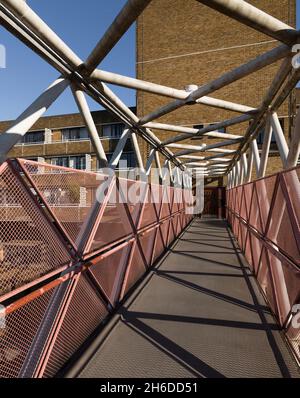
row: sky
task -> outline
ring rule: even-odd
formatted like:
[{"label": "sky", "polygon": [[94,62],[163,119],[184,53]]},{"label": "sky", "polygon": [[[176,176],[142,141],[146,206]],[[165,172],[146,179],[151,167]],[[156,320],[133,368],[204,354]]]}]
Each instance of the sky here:
[{"label": "sky", "polygon": [[[84,0],[84,2],[76,0],[26,0],[29,5],[73,50],[84,61],[125,3],[127,0]],[[0,120],[14,119],[25,110],[44,89],[58,77],[58,72],[12,35],[0,26],[0,44],[6,47],[6,69],[0,68],[0,85],[1,89]],[[100,65],[101,69],[123,74],[129,76],[135,77],[135,62],[136,58],[135,37],[135,25],[132,26],[115,47]],[[45,115],[50,115],[77,112],[77,108],[71,93],[68,88],[49,109]],[[114,92],[129,106],[135,106],[135,91],[113,86]],[[300,0],[297,0],[297,27],[300,28]],[[91,110],[100,109],[98,104],[88,98]]]},{"label": "sky", "polygon": [[[115,17],[124,5],[127,0],[86,0],[82,1],[74,0],[27,0],[27,4],[50,26],[81,59],[86,59]],[[30,105],[36,97],[58,77],[59,73],[20,41],[0,26],[0,43],[6,47],[6,69],[0,69],[1,100],[0,105],[0,120],[7,120],[14,119]],[[133,25],[101,64],[101,69],[123,74],[129,76],[135,77],[135,25]],[[45,115],[61,114],[77,112],[77,107],[70,91],[68,88],[52,105]],[[113,86],[113,90],[128,106],[135,106],[135,91]],[[89,100],[90,108],[94,110],[99,109],[99,105],[92,100]]]}]

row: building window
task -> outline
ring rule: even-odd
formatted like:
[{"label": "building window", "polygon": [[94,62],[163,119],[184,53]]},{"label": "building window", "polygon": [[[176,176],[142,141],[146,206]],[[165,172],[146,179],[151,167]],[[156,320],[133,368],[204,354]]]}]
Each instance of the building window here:
[{"label": "building window", "polygon": [[71,128],[62,130],[62,140],[65,141],[72,141],[85,140],[89,138],[86,128],[82,127],[80,128]]},{"label": "building window", "polygon": [[[136,167],[136,160],[134,152],[125,152],[123,153],[122,153],[120,161],[126,161],[126,168],[132,168]],[[113,153],[108,153],[106,155],[108,163],[111,160]],[[97,169],[100,169],[98,159],[97,161]],[[120,167],[120,163],[119,162],[116,168],[118,168]],[[120,168],[124,168],[125,165],[121,165],[122,167]]]},{"label": "building window", "polygon": [[69,167],[81,170],[85,170],[86,168],[86,156],[73,156],[71,157],[70,158]]},{"label": "building window", "polygon": [[127,153],[123,153],[121,157],[121,161],[126,161],[127,163],[127,168],[132,168],[136,167],[136,161],[135,154],[132,152],[125,152]]},{"label": "building window", "polygon": [[[262,129],[257,137],[257,143],[260,147],[263,145],[264,139],[265,131],[266,130]],[[271,148],[277,145],[275,136],[274,131],[273,131],[271,139]],[[284,120],[283,118],[279,118],[279,120],[283,133],[284,131]]]},{"label": "building window", "polygon": [[67,157],[55,157],[57,158],[52,158],[51,160],[51,164],[57,166],[65,167],[69,167],[69,158]]},{"label": "building window", "polygon": [[56,166],[65,167],[76,168],[74,169],[85,170],[86,168],[86,157],[85,155],[83,155],[78,156],[72,156],[68,157],[64,156],[60,157],[55,157],[50,159],[51,164]]},{"label": "building window", "polygon": [[38,131],[36,132],[30,132],[26,134],[23,138],[22,142],[27,144],[34,143],[43,143],[45,138],[45,132],[43,131]]},{"label": "building window", "polygon": [[122,134],[125,127],[125,125],[123,124],[112,124],[110,125],[104,125],[102,129],[103,135],[103,137],[116,138],[120,138]]}]

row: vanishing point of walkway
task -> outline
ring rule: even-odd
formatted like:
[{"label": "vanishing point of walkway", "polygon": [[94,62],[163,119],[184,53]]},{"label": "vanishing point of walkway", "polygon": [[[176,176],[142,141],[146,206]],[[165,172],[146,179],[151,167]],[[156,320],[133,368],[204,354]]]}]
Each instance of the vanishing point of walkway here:
[{"label": "vanishing point of walkway", "polygon": [[247,265],[225,221],[207,218],[192,223],[134,293],[109,323],[106,328],[94,341],[71,371],[69,376],[96,378],[101,377],[239,377],[299,377],[298,369]]}]

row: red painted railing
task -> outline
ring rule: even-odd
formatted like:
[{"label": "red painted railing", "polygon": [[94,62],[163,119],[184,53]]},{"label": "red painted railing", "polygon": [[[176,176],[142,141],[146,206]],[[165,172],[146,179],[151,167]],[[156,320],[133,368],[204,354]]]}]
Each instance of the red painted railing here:
[{"label": "red painted railing", "polygon": [[[22,160],[12,160],[0,166],[0,304],[4,306],[0,316],[0,377],[53,377],[59,371],[94,331],[100,327],[110,313],[120,302],[133,286],[181,232],[193,217],[187,210],[192,200],[190,191],[169,187],[113,178],[102,175]],[[129,191],[125,187],[128,182],[129,190],[140,194],[141,202],[133,203],[123,199]],[[104,188],[104,200],[100,203],[95,199],[100,185]],[[117,201],[112,201],[113,194],[117,197]]]},{"label": "red painted railing", "polygon": [[300,321],[296,306],[300,301],[300,185],[299,181],[300,173],[300,168],[298,167],[236,187],[227,191],[227,219],[238,242],[269,303],[272,310],[286,334],[296,355],[300,358]]}]

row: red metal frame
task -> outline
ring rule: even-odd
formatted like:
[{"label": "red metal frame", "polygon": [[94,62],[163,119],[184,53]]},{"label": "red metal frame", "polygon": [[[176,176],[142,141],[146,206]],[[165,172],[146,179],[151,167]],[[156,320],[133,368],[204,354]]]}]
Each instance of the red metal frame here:
[{"label": "red metal frame", "polygon": [[[296,355],[300,361],[300,333],[291,332],[292,310],[293,305],[298,304],[300,299],[300,223],[299,216],[291,199],[289,192],[295,193],[295,198],[299,197],[300,187],[300,167],[296,167],[256,181],[227,190],[227,218],[242,250],[260,284],[272,309],[280,324],[286,332]],[[254,256],[253,247],[254,238],[262,249],[258,256]],[[271,224],[276,233],[275,237],[280,236],[280,239],[272,240],[270,234]],[[262,219],[261,212],[264,205],[267,212]],[[279,216],[275,218],[274,210],[277,205]],[[252,192],[251,197],[245,194],[246,190]],[[279,193],[283,202],[277,202]],[[241,198],[239,207],[237,203],[237,198]],[[264,199],[263,203],[259,199],[260,195]],[[252,216],[256,211],[256,221]],[[246,219],[241,216],[247,214]],[[287,177],[294,173],[292,178]],[[247,231],[243,234],[243,229]]]},{"label": "red metal frame", "polygon": [[[84,341],[128,292],[147,270],[182,231],[193,216],[184,212],[189,206],[189,199],[184,200],[183,190],[147,184],[139,182],[145,189],[142,203],[137,211],[132,213],[132,206],[126,203],[122,204],[122,221],[130,226],[125,235],[115,240],[111,237],[101,246],[92,248],[92,243],[100,225],[106,225],[103,216],[109,205],[109,198],[114,188],[121,189],[118,178],[112,178],[102,203],[92,203],[87,217],[80,225],[80,230],[75,242],[40,189],[50,183],[52,189],[68,190],[68,179],[65,187],[56,186],[55,174],[71,173],[72,178],[85,181],[85,177],[95,179],[98,174],[19,159],[7,162],[0,167],[0,177],[8,168],[13,174],[15,179],[28,198],[28,203],[22,202],[19,206],[33,206],[40,213],[52,234],[63,246],[70,259],[68,263],[50,271],[45,275],[33,279],[24,284],[13,289],[0,297],[0,303],[6,305],[5,315],[14,319],[13,330],[9,324],[1,336],[4,345],[7,337],[13,342],[15,333],[26,333],[28,325],[22,311],[25,307],[30,319],[35,322],[36,332],[28,337],[26,349],[22,350],[22,356],[13,364],[0,362],[0,377],[8,375],[23,377],[49,377],[55,375],[63,364],[68,361]],[[82,299],[82,305],[89,307],[88,297],[93,301],[95,316],[87,310],[88,314],[76,309]],[[75,335],[66,335],[68,329],[74,320],[78,329]],[[52,174],[49,181],[47,175],[43,180],[43,170],[46,166]],[[159,203],[152,204],[154,194],[159,191]],[[175,195],[180,196],[182,201],[179,205],[174,203]],[[106,286],[113,286],[113,290],[107,295]],[[107,271],[108,267],[114,267],[115,274]],[[14,202],[14,192],[7,200]],[[119,260],[119,266],[114,263],[115,255]],[[145,198],[150,198],[151,204],[147,205]],[[50,255],[56,255],[54,246]],[[163,205],[163,199],[168,198],[167,203]],[[35,307],[40,310],[35,314]],[[26,267],[32,267],[29,262]],[[42,307],[46,306],[43,314]],[[20,319],[16,324],[15,319]]]}]

